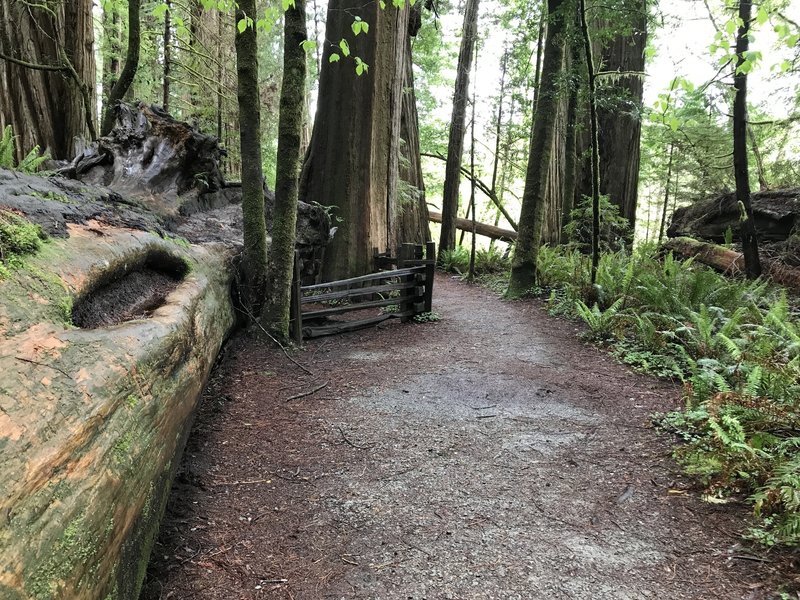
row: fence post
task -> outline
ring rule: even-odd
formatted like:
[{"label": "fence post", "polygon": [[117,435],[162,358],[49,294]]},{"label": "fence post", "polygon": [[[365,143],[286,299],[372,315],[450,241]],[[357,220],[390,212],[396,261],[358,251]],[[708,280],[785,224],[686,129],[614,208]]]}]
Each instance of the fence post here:
[{"label": "fence post", "polygon": [[300,275],[299,252],[295,251],[291,297],[292,329],[292,337],[297,344],[301,344],[303,339],[302,326],[302,307],[301,300],[302,296]]},{"label": "fence post", "polygon": [[432,312],[432,306],[433,290],[435,275],[436,253],[436,243],[431,241],[426,243],[426,252],[425,257],[426,261],[425,268],[425,282],[424,305],[424,312]]}]

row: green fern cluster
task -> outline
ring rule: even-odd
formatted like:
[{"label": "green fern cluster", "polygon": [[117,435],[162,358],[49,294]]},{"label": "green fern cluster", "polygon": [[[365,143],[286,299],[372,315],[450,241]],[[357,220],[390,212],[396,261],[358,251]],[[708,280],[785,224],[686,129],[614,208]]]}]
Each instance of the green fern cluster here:
[{"label": "green fern cluster", "polygon": [[[487,249],[477,249],[475,259],[475,272],[478,276],[504,273],[510,269],[510,260],[495,247]],[[439,266],[442,270],[463,275],[469,271],[470,251],[466,248],[458,245],[455,249],[443,252],[439,259]]]},{"label": "green fern cluster", "polygon": [[14,162],[15,138],[12,128],[9,124],[4,129],[0,138],[0,168],[12,169],[28,173],[33,173],[39,170],[42,164],[49,159],[49,155],[46,153],[40,155],[40,147],[37,145],[29,152],[17,163]]},{"label": "green fern cluster", "polygon": [[750,497],[759,520],[751,535],[766,543],[800,545],[800,332],[800,327],[786,294],[760,281],[750,282],[727,278],[689,260],[676,260],[671,254],[659,259],[652,247],[644,247],[632,255],[621,252],[602,256],[596,287],[589,286],[588,259],[578,252],[543,248],[540,254],[539,272],[541,285],[559,289],[551,294],[551,310],[570,313],[585,321],[590,339],[615,342],[615,352],[623,361],[653,373],[674,375],[684,382],[686,409],[663,417],[660,425],[677,433],[686,442],[676,453],[688,471],[702,478],[714,494],[739,493]]}]

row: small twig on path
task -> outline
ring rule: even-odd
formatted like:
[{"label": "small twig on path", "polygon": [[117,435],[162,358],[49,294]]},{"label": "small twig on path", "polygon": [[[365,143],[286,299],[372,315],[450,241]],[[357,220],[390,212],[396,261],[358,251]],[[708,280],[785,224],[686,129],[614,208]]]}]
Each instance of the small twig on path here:
[{"label": "small twig on path", "polygon": [[356,449],[364,450],[368,450],[374,448],[374,445],[366,446],[361,446],[356,444],[349,439],[342,428],[343,427],[337,426],[337,428],[341,435],[343,439],[347,444]]},{"label": "small twig on path", "polygon": [[732,559],[745,560],[766,563],[770,563],[772,562],[768,559],[750,555],[735,555],[731,556]]},{"label": "small twig on path", "polygon": [[330,339],[331,338],[326,338],[313,352],[309,360],[313,362],[318,352],[327,344]]},{"label": "small twig on path", "polygon": [[476,419],[483,419],[494,418],[498,416],[496,414],[492,414],[490,415],[478,415],[477,414]]},{"label": "small twig on path", "polygon": [[241,481],[225,482],[219,481],[210,483],[211,486],[231,486],[248,485],[252,485],[262,483],[269,483],[272,481],[269,479],[259,479],[257,480]]},{"label": "small twig on path", "polygon": [[490,409],[495,408],[497,407],[497,403],[492,405],[485,406],[481,407],[469,407],[473,410],[486,410]]},{"label": "small twig on path", "polygon": [[308,391],[291,396],[285,400],[288,402],[312,395],[317,392],[323,389],[329,385],[329,381],[327,381],[322,384]]},{"label": "small twig on path", "polygon": [[204,558],[211,558],[229,551],[230,550],[240,543],[239,541],[239,543],[230,545],[231,546],[224,547],[217,551],[210,554],[204,556]]},{"label": "small twig on path", "polygon": [[360,563],[358,563],[347,558],[343,555],[340,557],[342,561],[348,564],[355,566],[360,566]]},{"label": "small twig on path", "polygon": [[405,545],[424,554],[429,558],[433,558],[433,554],[420,547],[409,542],[406,539],[402,538],[399,540]]}]

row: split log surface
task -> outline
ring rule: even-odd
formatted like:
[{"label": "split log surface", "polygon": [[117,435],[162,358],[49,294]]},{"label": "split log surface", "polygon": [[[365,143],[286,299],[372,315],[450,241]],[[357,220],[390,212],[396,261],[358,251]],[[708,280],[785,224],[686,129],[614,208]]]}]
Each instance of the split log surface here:
[{"label": "split log surface", "polygon": [[[476,223],[475,228],[476,234],[510,243],[516,241],[517,235],[516,231],[506,229],[483,223]],[[456,228],[471,233],[473,224],[471,220],[460,218],[456,218]],[[441,223],[442,219],[441,213],[430,211],[428,216],[432,222]]]},{"label": "split log surface", "polygon": [[[711,243],[704,242],[685,237],[679,237],[668,240],[663,247],[685,257],[693,257],[700,262],[726,274],[744,276],[744,259],[741,252]],[[767,259],[762,259],[765,275],[775,282],[796,290],[800,290],[800,268],[788,266],[782,263]]]}]

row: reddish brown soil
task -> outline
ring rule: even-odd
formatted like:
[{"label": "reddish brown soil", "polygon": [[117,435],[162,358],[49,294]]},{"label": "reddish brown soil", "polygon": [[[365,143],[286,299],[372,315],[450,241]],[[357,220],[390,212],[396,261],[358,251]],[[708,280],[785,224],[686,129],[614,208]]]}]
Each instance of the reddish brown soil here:
[{"label": "reddish brown soil", "polygon": [[654,431],[650,415],[678,405],[680,389],[628,371],[601,351],[578,341],[575,324],[549,317],[535,302],[505,303],[487,291],[439,276],[434,298],[440,322],[421,324],[390,323],[380,328],[311,342],[294,357],[314,374],[305,373],[278,351],[243,336],[232,341],[208,387],[152,560],[143,599],[306,599],[765,598],[792,575],[792,556],[763,554],[742,544],[739,535],[748,523],[746,506],[707,504],[670,458],[671,439]]}]

